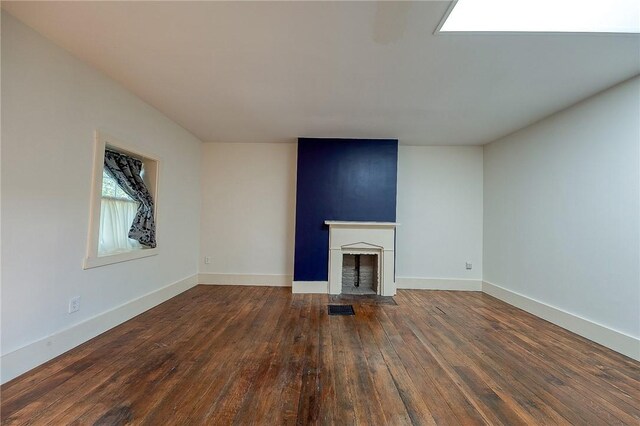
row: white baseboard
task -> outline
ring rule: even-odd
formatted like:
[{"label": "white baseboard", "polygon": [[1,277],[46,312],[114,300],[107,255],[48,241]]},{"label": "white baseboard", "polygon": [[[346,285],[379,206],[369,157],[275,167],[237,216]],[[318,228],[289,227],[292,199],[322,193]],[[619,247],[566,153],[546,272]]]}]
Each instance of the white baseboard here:
[{"label": "white baseboard", "polygon": [[197,285],[197,275],[193,275],[140,297],[67,328],[1,356],[1,365],[0,382],[4,383],[83,343],[116,326]]},{"label": "white baseboard", "polygon": [[413,289],[436,290],[448,290],[471,291],[482,291],[482,280],[466,279],[452,279],[428,278],[396,277],[396,285],[397,289]]},{"label": "white baseboard", "polygon": [[328,281],[293,281],[292,286],[292,293],[309,294],[329,294]]},{"label": "white baseboard", "polygon": [[640,361],[640,339],[636,338],[555,307],[491,283],[484,281],[482,285],[482,291],[505,302],[577,334],[629,357]]},{"label": "white baseboard", "polygon": [[200,273],[198,276],[198,281],[200,284],[211,285],[227,285],[250,286],[263,286],[286,287],[292,287],[292,275],[261,274],[234,274],[212,273]]}]

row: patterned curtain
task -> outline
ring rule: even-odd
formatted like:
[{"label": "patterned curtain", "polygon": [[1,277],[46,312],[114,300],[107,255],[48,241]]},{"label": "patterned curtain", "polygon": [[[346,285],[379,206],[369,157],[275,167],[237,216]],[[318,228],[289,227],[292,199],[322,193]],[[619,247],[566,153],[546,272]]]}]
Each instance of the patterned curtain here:
[{"label": "patterned curtain", "polygon": [[141,176],[142,166],[142,161],[114,151],[106,150],[105,153],[104,166],[107,171],[117,182],[124,191],[137,202],[139,202],[139,206],[129,232],[128,237],[137,241],[141,244],[150,248],[156,248],[156,230],[154,218],[154,202]]}]

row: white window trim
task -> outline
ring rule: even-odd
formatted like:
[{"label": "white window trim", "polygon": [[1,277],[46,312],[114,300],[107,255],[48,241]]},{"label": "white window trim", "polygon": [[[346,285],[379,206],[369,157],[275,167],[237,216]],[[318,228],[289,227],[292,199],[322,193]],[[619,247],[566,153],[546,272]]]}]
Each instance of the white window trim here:
[{"label": "white window trim", "polygon": [[159,253],[159,248],[147,248],[109,255],[99,256],[98,250],[102,189],[102,176],[104,165],[104,157],[105,149],[109,146],[123,153],[153,161],[156,167],[155,175],[150,183],[152,187],[151,192],[154,196],[154,218],[157,225],[158,197],[158,185],[161,159],[140,151],[103,132],[96,130],[95,135],[93,174],[93,185],[91,191],[90,214],[86,256],[83,263],[83,269],[87,269],[153,256]]}]

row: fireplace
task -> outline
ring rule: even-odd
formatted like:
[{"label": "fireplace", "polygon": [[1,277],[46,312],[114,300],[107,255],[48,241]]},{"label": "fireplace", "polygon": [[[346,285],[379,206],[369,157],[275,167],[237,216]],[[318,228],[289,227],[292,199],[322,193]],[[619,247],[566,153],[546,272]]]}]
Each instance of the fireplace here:
[{"label": "fireplace", "polygon": [[342,280],[342,294],[377,294],[379,271],[378,254],[361,254],[343,253]]},{"label": "fireplace", "polygon": [[399,224],[392,222],[360,222],[338,221],[324,221],[330,227],[329,246],[329,263],[328,267],[329,287],[329,294],[376,294],[386,296],[394,296],[396,292],[395,277],[395,227]]}]

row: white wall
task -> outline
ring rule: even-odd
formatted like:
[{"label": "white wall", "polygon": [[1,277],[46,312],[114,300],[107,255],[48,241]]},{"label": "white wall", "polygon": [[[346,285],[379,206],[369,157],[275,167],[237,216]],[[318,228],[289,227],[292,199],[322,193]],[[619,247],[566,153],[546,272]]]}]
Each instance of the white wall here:
[{"label": "white wall", "polygon": [[[203,144],[202,167],[202,194],[200,270],[202,283],[257,284],[290,285],[293,266],[295,204],[296,144],[212,144]],[[402,278],[400,287],[436,285],[460,288],[460,279],[474,282],[462,284],[479,290],[482,276],[482,147],[417,147],[401,146],[399,150],[398,221],[403,224],[398,230],[397,276]],[[465,261],[473,262],[473,270],[465,270]],[[205,255],[211,258],[211,264],[204,264]]]},{"label": "white wall", "polygon": [[[220,284],[229,283],[290,285],[293,268],[293,255],[295,212],[295,191],[297,152],[297,144],[276,144],[254,143],[239,144],[209,143],[202,146],[202,196],[200,264],[201,282]],[[211,258],[211,264],[204,264],[205,255]],[[231,274],[237,277],[228,277],[223,274]]]},{"label": "white wall", "polygon": [[[84,325],[83,333],[65,334],[69,339],[62,343],[55,334],[147,294],[187,278],[195,284],[199,239],[199,194],[200,142],[189,133],[106,77],[79,61],[6,14],[2,12],[2,162],[1,166],[2,198],[2,381],[77,344],[78,340],[104,330],[86,325],[100,323],[103,328],[137,313],[134,309],[121,309],[106,322],[93,319]],[[141,150],[160,157],[158,224],[159,255],[152,257],[86,270],[82,269],[87,240],[95,129],[101,129]],[[68,300],[74,296],[81,296],[81,307],[77,313],[67,314]],[[36,352],[28,350],[39,341],[44,344]],[[137,308],[149,306],[138,301]]]},{"label": "white wall", "polygon": [[[401,223],[397,230],[397,274],[399,288],[411,286],[430,288],[425,279],[470,280],[474,281],[468,289],[479,289],[482,277],[483,147],[429,147],[401,146],[399,151],[397,221]],[[465,268],[465,262],[471,262],[473,266],[470,271]],[[460,288],[459,284],[451,283],[452,288]]]},{"label": "white wall", "polygon": [[[640,334],[640,212],[639,208],[640,150],[640,78],[635,78],[505,138],[485,146],[484,191],[484,280],[490,283],[586,320],[637,338]],[[591,339],[598,339],[598,332],[585,331]],[[627,341],[636,348],[634,354],[640,353],[640,344]],[[606,337],[601,342],[608,344]]]}]

